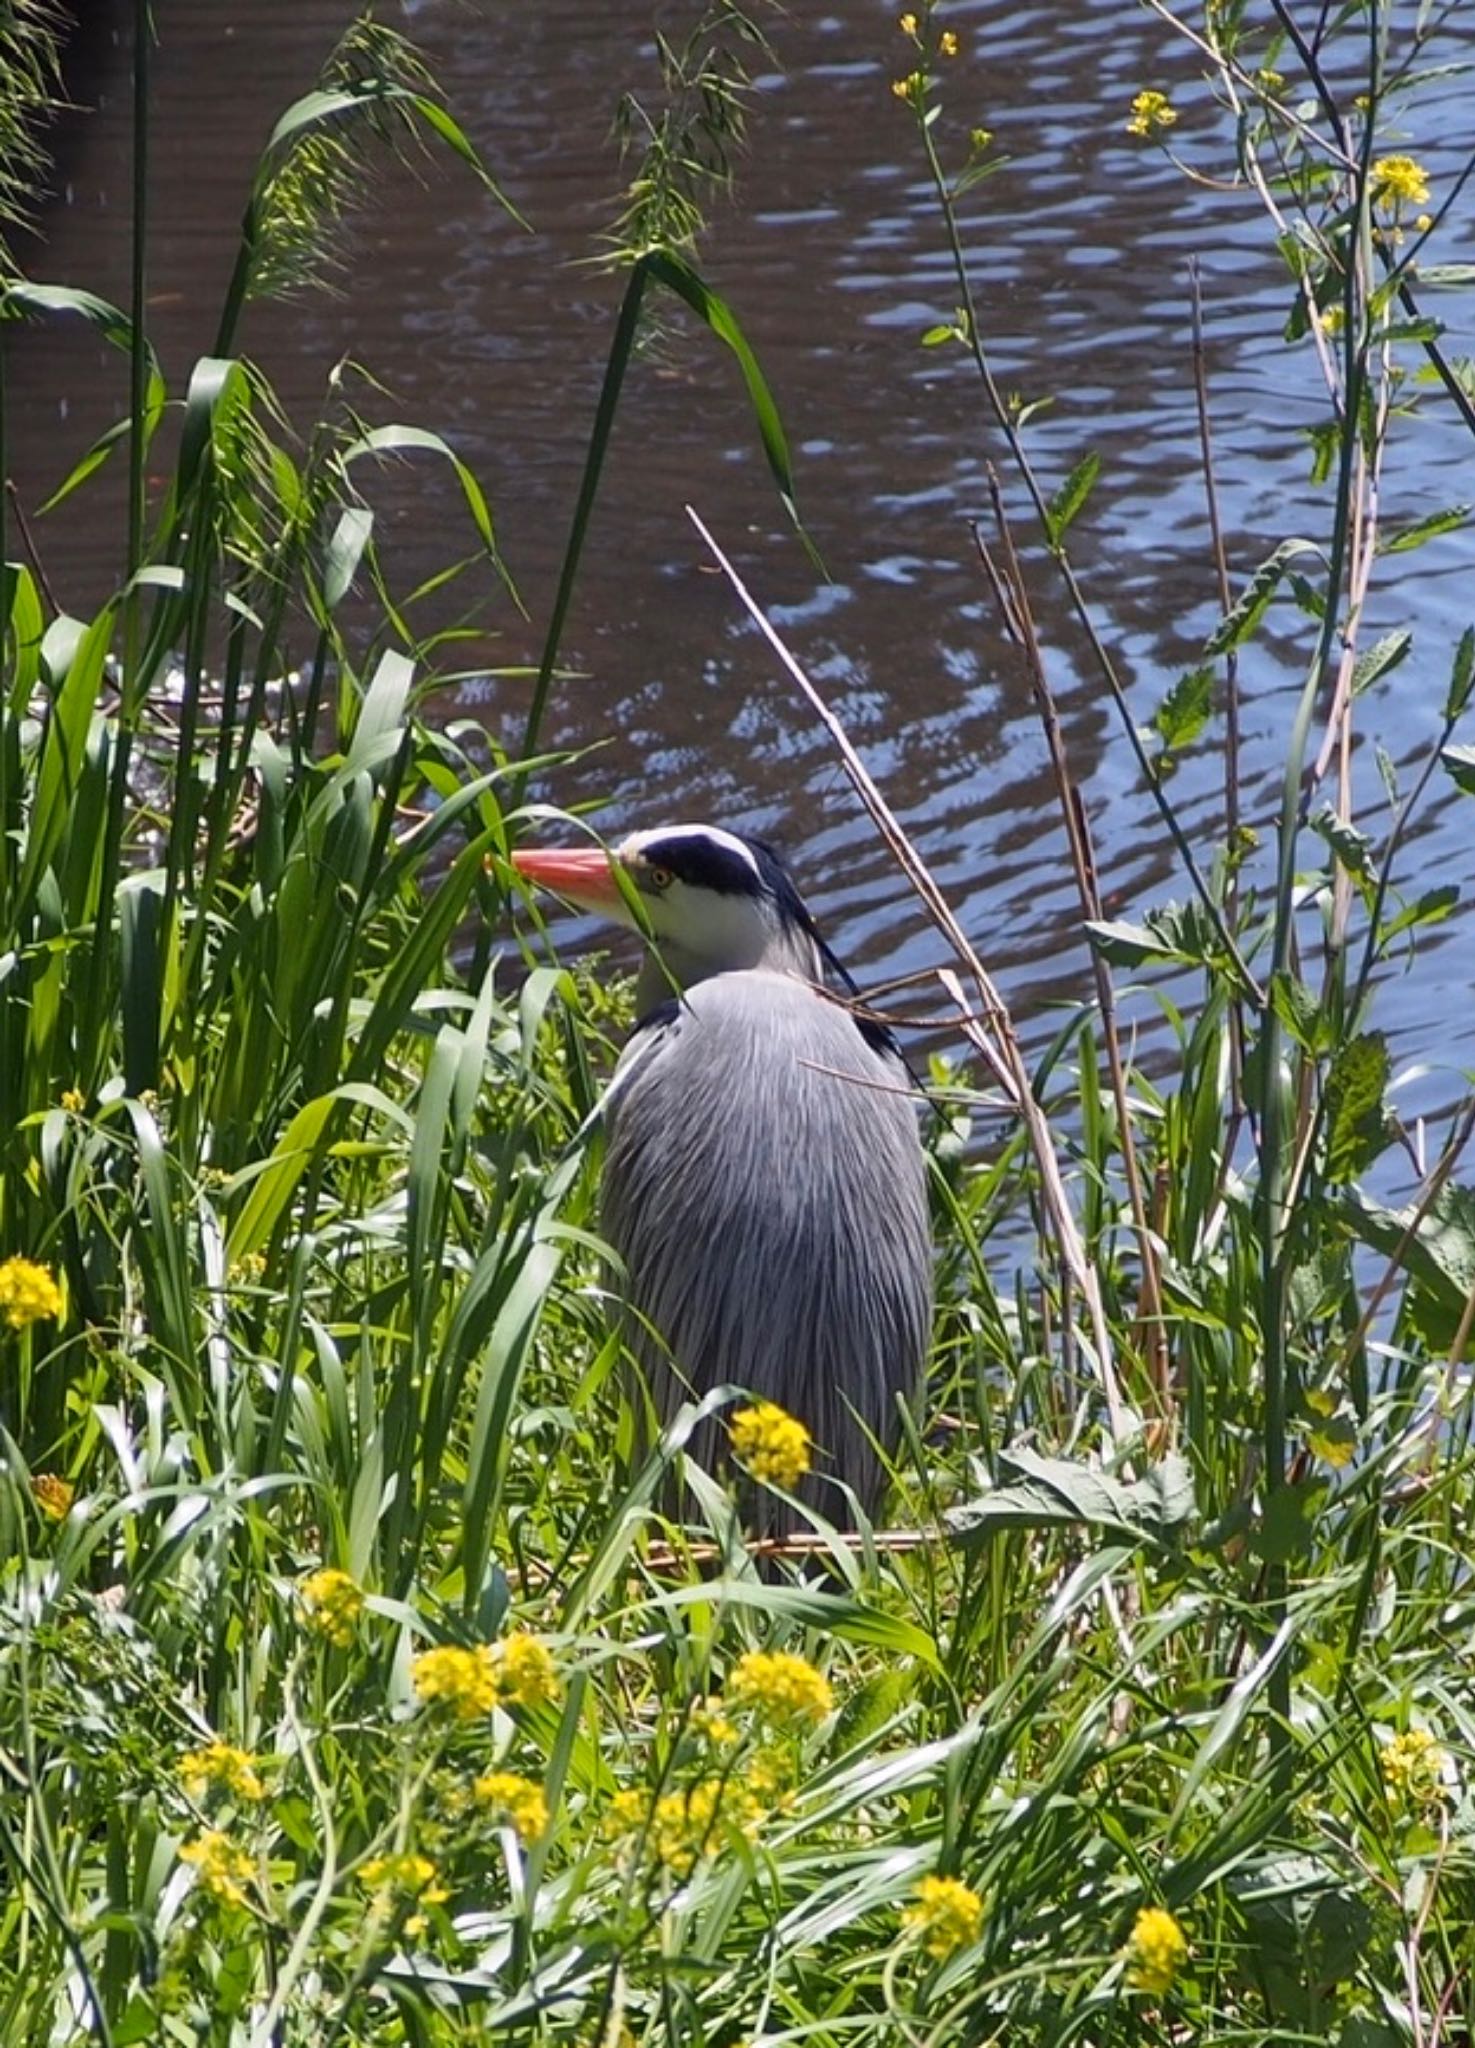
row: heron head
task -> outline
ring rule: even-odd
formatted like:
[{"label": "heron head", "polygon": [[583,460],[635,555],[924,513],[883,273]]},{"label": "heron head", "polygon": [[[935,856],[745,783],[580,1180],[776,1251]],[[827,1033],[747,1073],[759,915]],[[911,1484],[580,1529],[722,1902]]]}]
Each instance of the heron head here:
[{"label": "heron head", "polygon": [[597,848],[520,850],[511,857],[518,872],[569,901],[639,931],[654,948],[668,978],[681,988],[718,973],[764,968],[818,978],[817,930],[779,855],[764,842],[707,825],[677,825],[635,832],[608,853]]}]

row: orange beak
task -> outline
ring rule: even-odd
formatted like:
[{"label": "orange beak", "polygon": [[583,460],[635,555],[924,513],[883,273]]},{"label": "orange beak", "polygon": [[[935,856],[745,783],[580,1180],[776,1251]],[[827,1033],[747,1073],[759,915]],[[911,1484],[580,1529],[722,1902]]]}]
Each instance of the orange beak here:
[{"label": "orange beak", "polygon": [[622,894],[608,855],[596,848],[522,849],[511,854],[511,865],[527,880],[558,895],[581,908],[609,913],[623,908]]}]

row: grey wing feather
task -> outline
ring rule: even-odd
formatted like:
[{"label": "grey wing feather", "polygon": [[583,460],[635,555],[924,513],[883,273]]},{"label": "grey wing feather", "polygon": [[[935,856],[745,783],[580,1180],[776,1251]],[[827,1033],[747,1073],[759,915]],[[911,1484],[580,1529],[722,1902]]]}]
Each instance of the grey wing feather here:
[{"label": "grey wing feather", "polygon": [[[904,1071],[896,1059],[869,1046],[847,1011],[790,976],[752,971],[712,977],[693,986],[665,1020],[637,1034],[618,1068],[607,1104],[609,1134],[603,1184],[603,1231],[626,1265],[637,1348],[668,1414],[689,1387],[699,1392],[730,1381],[776,1402],[805,1421],[825,1457],[823,1465],[873,1504],[882,1476],[867,1434],[892,1447],[897,1435],[896,1394],[913,1395],[925,1357],[931,1315],[931,1255],[923,1155]],[[642,1320],[659,1333],[669,1351],[639,1333]]]}]

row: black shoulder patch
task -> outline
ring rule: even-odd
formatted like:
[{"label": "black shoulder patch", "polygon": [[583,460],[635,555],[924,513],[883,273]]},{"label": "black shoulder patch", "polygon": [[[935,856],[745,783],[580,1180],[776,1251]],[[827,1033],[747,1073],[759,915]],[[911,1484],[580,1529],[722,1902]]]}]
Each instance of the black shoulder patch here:
[{"label": "black shoulder patch", "polygon": [[637,1019],[626,1040],[627,1046],[646,1034],[659,1030],[677,1022],[682,1012],[682,1002],[680,997],[674,994],[659,1001]]}]

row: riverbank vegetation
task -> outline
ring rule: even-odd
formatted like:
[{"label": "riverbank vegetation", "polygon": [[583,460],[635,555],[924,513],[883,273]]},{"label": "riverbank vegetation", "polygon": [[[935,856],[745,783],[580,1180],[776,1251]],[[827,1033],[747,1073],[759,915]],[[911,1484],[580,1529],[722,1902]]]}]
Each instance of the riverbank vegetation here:
[{"label": "riverbank vegetation", "polygon": [[[738,2043],[1461,2043],[1475,2031],[1475,1602],[1469,1568],[1475,1243],[1468,1102],[1416,1131],[1398,1123],[1377,985],[1455,905],[1453,880],[1421,885],[1405,848],[1431,787],[1475,788],[1462,719],[1475,677],[1475,628],[1442,651],[1449,686],[1414,773],[1361,745],[1355,724],[1418,633],[1419,542],[1459,526],[1457,507],[1389,532],[1379,512],[1411,407],[1475,428],[1470,371],[1437,321],[1441,247],[1470,171],[1436,184],[1420,154],[1422,91],[1443,60],[1444,15],[1215,4],[1163,25],[1202,65],[1193,116],[1149,81],[1108,119],[1262,208],[1285,272],[1285,346],[1315,356],[1325,405],[1307,429],[1324,522],[1224,561],[1222,623],[1155,707],[1130,700],[1069,545],[1110,481],[1090,455],[1049,474],[990,357],[990,307],[957,221],[1004,189],[987,117],[961,87],[962,21],[927,3],[901,17],[884,105],[933,181],[952,300],[925,339],[973,376],[1000,482],[979,529],[996,635],[1028,673],[1047,726],[1090,948],[1089,993],[1028,1061],[980,958],[857,764],[857,780],[944,946],[961,1063],[933,1073],[939,1305],[932,1371],[880,1531],[755,1561],[724,1484],[683,1463],[690,1414],[643,1460],[596,1241],[597,1097],[626,1017],[620,993],[528,950],[507,854],[558,771],[535,754],[604,448],[651,294],[675,294],[731,353],[778,487],[795,503],[784,431],[739,315],[700,275],[700,213],[740,142],[756,26],[725,6],[661,53],[660,98],[628,103],[623,301],[560,590],[518,757],[435,709],[458,643],[397,587],[373,520],[377,465],[405,452],[438,464],[464,536],[446,577],[510,607],[492,506],[433,423],[365,428],[345,387],[305,434],[289,430],[248,353],[251,298],[304,282],[371,159],[424,145],[491,177],[411,50],[364,22],[268,144],[213,352],[170,391],[148,350],[146,182],[139,180],[134,306],[7,276],[6,321],[85,318],[122,351],[131,398],[121,431],[78,459],[68,490],[109,462],[129,473],[118,595],[74,618],[39,531],[6,523],[0,753],[0,2034],[15,2044]],[[1182,870],[1178,899],[1107,919],[1029,594],[1058,576]],[[1238,772],[1239,693],[1271,611],[1304,658],[1275,809],[1251,809]],[[1197,837],[1174,808],[1174,762],[1217,746],[1226,764],[1221,818]],[[0,130],[33,150],[49,70],[34,39]],[[792,1436],[746,1420],[739,1438],[771,1484],[792,1473]],[[1371,640],[1362,623],[1379,578],[1406,593],[1407,625]],[[1160,1018],[1140,1066],[1123,1016]],[[25,196],[36,162],[18,154],[0,197]],[[684,1470],[686,1519],[667,1518],[669,1468]],[[148,36],[140,35],[138,128],[147,134]]]}]

